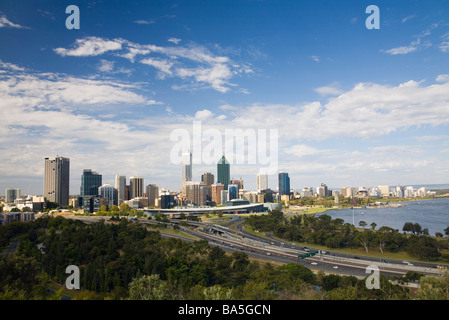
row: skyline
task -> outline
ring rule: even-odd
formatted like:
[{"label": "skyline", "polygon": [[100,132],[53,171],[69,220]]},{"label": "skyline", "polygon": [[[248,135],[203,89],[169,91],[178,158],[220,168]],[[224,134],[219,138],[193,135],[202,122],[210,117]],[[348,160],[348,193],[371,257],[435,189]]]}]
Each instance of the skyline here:
[{"label": "skyline", "polygon": [[[201,121],[203,129],[269,129],[279,129],[279,170],[288,172],[294,189],[326,183],[329,187],[392,185],[443,184],[449,182],[449,17],[449,1],[439,0],[431,6],[422,1],[373,1],[380,9],[380,30],[368,30],[365,26],[367,4],[359,1],[311,1],[279,4],[273,1],[151,1],[117,1],[114,6],[102,1],[79,3],[81,25],[79,30],[68,30],[65,26],[67,2],[47,1],[27,4],[25,10],[20,1],[7,1],[0,4],[0,41],[7,44],[0,53],[0,189],[17,188],[28,194],[43,194],[44,158],[59,155],[70,158],[71,194],[80,188],[82,171],[89,168],[101,173],[105,182],[113,185],[115,175],[143,176],[146,182],[179,191],[181,176],[181,166],[170,162],[171,132],[180,128],[191,132],[193,121]],[[248,189],[256,190],[256,176],[261,165],[231,165],[231,179],[242,177]],[[213,165],[193,164],[192,180],[197,182],[205,171],[215,173],[217,160]],[[274,175],[268,175],[269,187],[275,191],[278,182]]]}]

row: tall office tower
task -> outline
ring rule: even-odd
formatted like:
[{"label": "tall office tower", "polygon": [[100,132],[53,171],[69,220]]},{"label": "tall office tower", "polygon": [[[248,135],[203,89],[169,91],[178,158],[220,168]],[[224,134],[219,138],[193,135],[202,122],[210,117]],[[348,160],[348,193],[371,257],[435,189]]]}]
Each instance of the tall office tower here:
[{"label": "tall office tower", "polygon": [[126,191],[126,176],[120,175],[116,175],[115,178],[115,189],[117,189],[117,204],[118,206],[126,200],[127,200],[126,197],[125,193]]},{"label": "tall office tower", "polygon": [[88,196],[92,195],[93,196],[98,195],[98,189],[102,184],[102,175],[90,169],[84,169],[81,178],[80,196]]},{"label": "tall office tower", "polygon": [[318,196],[322,197],[324,198],[329,196],[329,191],[327,185],[323,183],[322,182],[320,187],[317,187],[317,192]]},{"label": "tall office tower", "polygon": [[278,184],[279,182],[279,194],[282,195],[290,195],[290,179],[288,173],[284,172],[279,172],[278,179],[279,179]]},{"label": "tall office tower", "polygon": [[260,191],[264,190],[268,189],[268,175],[265,173],[258,173],[257,176],[257,192],[262,192]]},{"label": "tall office tower", "polygon": [[224,185],[222,184],[212,184],[211,187],[212,201],[216,203],[218,205],[222,203],[221,192],[222,191],[224,190]]},{"label": "tall office tower", "polygon": [[217,164],[217,183],[220,183],[224,185],[224,189],[227,190],[230,182],[230,166],[224,155],[222,157]]},{"label": "tall office tower", "polygon": [[157,186],[153,184],[150,184],[146,186],[146,195],[148,198],[148,205],[153,207],[156,206],[156,199],[160,198],[159,197],[159,191],[158,186]]},{"label": "tall office tower", "polygon": [[182,178],[181,193],[185,194],[186,192],[186,182],[191,181],[192,181],[192,156],[191,152],[187,150],[188,151],[183,151],[181,159],[182,161]]},{"label": "tall office tower", "polygon": [[8,187],[5,191],[5,199],[6,203],[14,203],[14,200],[20,198],[21,194],[21,189],[9,188]]},{"label": "tall office tower", "polygon": [[130,177],[130,189],[131,199],[133,199],[137,197],[142,197],[143,195],[143,177],[139,176],[132,176],[134,177]]},{"label": "tall office tower", "polygon": [[49,158],[45,158],[44,183],[44,196],[48,201],[57,203],[60,205],[68,205],[69,199],[69,190],[70,168],[70,159],[65,157],[58,156],[54,159],[50,160]]},{"label": "tall office tower", "polygon": [[212,199],[212,189],[211,187],[213,183],[214,185],[214,175],[208,171],[201,176],[201,182],[207,185],[207,200],[211,201]]},{"label": "tall office tower", "polygon": [[100,196],[108,199],[108,206],[117,205],[118,203],[118,194],[117,189],[108,184],[104,184],[98,188],[98,195],[100,195]]},{"label": "tall office tower", "polygon": [[191,202],[192,204],[201,206],[206,205],[207,195],[207,185],[201,182],[197,182],[187,181],[186,184],[186,200]]}]

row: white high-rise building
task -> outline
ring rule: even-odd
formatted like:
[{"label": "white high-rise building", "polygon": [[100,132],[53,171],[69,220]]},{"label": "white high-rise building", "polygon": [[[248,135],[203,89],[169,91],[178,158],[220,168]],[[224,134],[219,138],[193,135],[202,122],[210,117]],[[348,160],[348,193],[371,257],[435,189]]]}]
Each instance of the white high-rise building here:
[{"label": "white high-rise building", "polygon": [[257,174],[257,191],[260,192],[263,190],[269,189],[268,188],[268,176],[266,173],[262,173],[262,172]]},{"label": "white high-rise building", "polygon": [[126,198],[125,196],[126,184],[126,176],[120,175],[116,175],[115,178],[115,189],[117,189],[117,205],[120,206],[120,204],[124,202]]},{"label": "white high-rise building", "polygon": [[182,181],[181,192],[186,195],[186,182],[188,181],[192,181],[192,156],[191,152],[189,150],[182,152],[181,162],[182,160]]},{"label": "white high-rise building", "polygon": [[103,197],[108,199],[108,206],[117,205],[117,189],[108,184],[104,184],[98,188],[98,194]]}]

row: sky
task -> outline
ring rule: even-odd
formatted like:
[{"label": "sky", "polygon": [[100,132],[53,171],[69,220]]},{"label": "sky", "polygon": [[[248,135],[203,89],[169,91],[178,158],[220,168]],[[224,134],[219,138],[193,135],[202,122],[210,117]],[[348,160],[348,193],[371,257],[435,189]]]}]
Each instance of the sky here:
[{"label": "sky", "polygon": [[[449,0],[417,1],[306,0],[302,1],[258,0],[170,1],[88,1],[45,1],[1,0],[0,5],[0,189],[21,188],[23,194],[39,195],[43,193],[44,158],[58,155],[70,158],[71,194],[79,194],[82,169],[93,169],[103,175],[103,183],[114,184],[115,174],[144,176],[144,183],[178,191],[181,185],[181,168],[175,151],[185,140],[172,138],[179,132],[189,133],[190,148],[195,145],[194,124],[201,124],[201,152],[193,152],[193,181],[199,181],[204,172],[216,173],[216,165],[207,159],[219,159],[224,151],[215,149],[206,157],[207,146],[212,146],[204,132],[221,133],[220,139],[225,139],[227,130],[247,130],[257,134],[257,152],[276,156],[276,170],[269,171],[269,187],[278,190],[277,170],[289,172],[292,188],[316,187],[325,182],[330,188],[387,185],[449,184]],[[243,179],[245,189],[256,190],[256,173],[266,169],[261,158],[237,162],[238,151],[225,154],[231,165],[231,178]],[[365,22],[373,17],[367,5],[377,5],[380,29],[369,29]],[[65,21],[74,22],[72,12],[65,12],[70,4],[79,7],[79,29],[68,29]],[[255,150],[248,140],[245,150]]]}]

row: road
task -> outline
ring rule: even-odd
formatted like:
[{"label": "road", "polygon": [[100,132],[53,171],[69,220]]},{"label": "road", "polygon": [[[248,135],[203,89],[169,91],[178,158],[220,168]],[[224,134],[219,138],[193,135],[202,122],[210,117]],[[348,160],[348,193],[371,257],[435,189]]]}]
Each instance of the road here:
[{"label": "road", "polygon": [[[188,226],[179,225],[181,231],[197,238],[207,240],[210,245],[218,246],[227,252],[241,251],[246,253],[249,257],[273,262],[288,263],[298,263],[310,269],[347,275],[352,275],[363,278],[370,273],[366,271],[368,266],[376,266],[381,274],[399,276],[404,275],[409,271],[413,271],[429,275],[439,275],[441,271],[433,264],[417,263],[410,265],[398,261],[380,262],[379,259],[368,257],[361,257],[333,252],[328,251],[324,254],[319,254],[305,258],[299,257],[309,252],[319,251],[313,248],[307,248],[278,240],[273,238],[267,239],[251,234],[244,230],[243,221],[237,221],[236,229],[229,228],[212,224],[188,221]],[[107,221],[108,217],[88,216],[65,216],[68,218],[78,219],[87,222],[99,221],[103,219]],[[162,229],[161,234],[166,237],[174,237],[179,238],[185,241],[196,241],[190,238],[171,234],[164,234]],[[153,220],[143,219],[139,219],[135,222],[150,224],[161,223]],[[167,223],[169,227],[180,222],[174,219]]]}]

